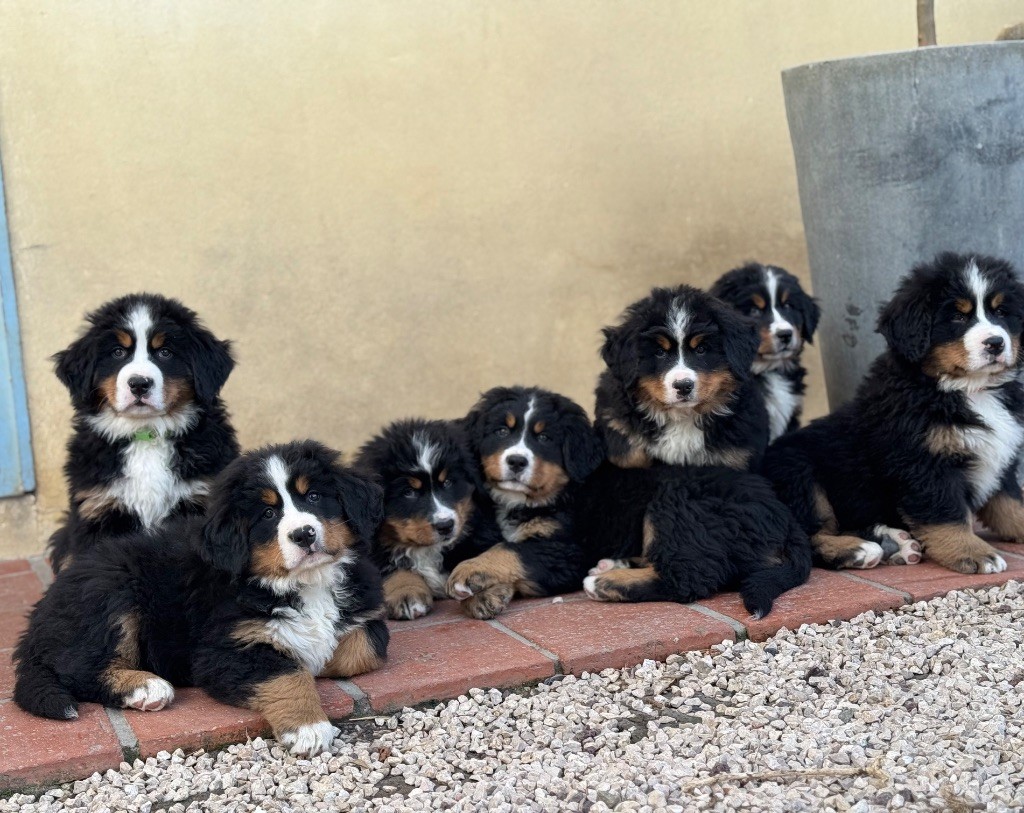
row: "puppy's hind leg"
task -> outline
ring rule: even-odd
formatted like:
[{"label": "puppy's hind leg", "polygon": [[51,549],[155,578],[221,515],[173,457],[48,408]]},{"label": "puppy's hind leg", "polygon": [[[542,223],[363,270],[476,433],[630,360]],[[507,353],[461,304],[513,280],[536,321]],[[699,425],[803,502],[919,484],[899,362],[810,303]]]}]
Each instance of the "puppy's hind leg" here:
[{"label": "puppy's hind leg", "polygon": [[904,529],[878,524],[861,534],[864,539],[878,543],[883,549],[883,564],[900,565],[918,564],[922,558],[923,544]]},{"label": "puppy's hind leg", "polygon": [[615,568],[598,575],[589,575],[584,579],[583,586],[586,593],[591,599],[614,602],[668,601],[675,600],[668,594],[666,585],[652,566],[635,568]]},{"label": "puppy's hind leg", "polygon": [[860,569],[870,569],[880,564],[885,559],[882,544],[856,536],[830,534],[823,531],[812,536],[812,543],[816,558],[827,567],[835,569],[849,568]]}]

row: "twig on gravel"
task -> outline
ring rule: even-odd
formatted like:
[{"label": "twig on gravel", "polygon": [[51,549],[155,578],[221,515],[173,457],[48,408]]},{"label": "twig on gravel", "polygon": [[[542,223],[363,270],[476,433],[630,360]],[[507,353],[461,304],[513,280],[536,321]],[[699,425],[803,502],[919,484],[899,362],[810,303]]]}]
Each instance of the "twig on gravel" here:
[{"label": "twig on gravel", "polygon": [[685,792],[704,786],[723,784],[729,782],[737,782],[743,784],[751,782],[787,781],[792,780],[867,776],[887,784],[891,782],[891,777],[881,769],[881,760],[876,760],[863,767],[808,769],[779,770],[760,772],[728,773],[713,774],[682,783],[679,788]]}]

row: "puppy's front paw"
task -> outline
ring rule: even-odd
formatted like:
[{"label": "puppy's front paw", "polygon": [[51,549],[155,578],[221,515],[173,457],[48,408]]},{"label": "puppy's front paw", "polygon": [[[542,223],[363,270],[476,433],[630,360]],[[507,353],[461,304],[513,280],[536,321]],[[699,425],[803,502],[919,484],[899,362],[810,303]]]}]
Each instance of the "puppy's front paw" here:
[{"label": "puppy's front paw", "polygon": [[334,739],[340,731],[328,721],[324,721],[316,723],[303,725],[292,731],[281,732],[277,738],[282,745],[288,748],[292,755],[303,757],[310,757],[329,750]]},{"label": "puppy's front paw", "polygon": [[514,595],[514,589],[511,585],[503,584],[497,584],[477,591],[468,598],[463,600],[462,605],[465,610],[471,617],[481,620],[488,620],[497,616],[507,607]]},{"label": "puppy's front paw", "polygon": [[629,569],[632,565],[628,560],[622,559],[613,559],[608,558],[599,560],[597,564],[587,572],[589,576],[597,576],[612,570],[619,569]]},{"label": "puppy's front paw", "polygon": [[460,601],[464,601],[498,583],[497,577],[485,568],[480,566],[474,558],[460,563],[451,572],[446,589],[449,596]]},{"label": "puppy's front paw", "polygon": [[856,548],[849,552],[849,556],[843,564],[845,567],[857,569],[867,569],[874,568],[882,562],[884,557],[884,552],[882,546],[875,542],[865,540]]},{"label": "puppy's front paw", "polygon": [[143,711],[157,711],[162,709],[172,702],[174,698],[174,690],[170,683],[154,675],[142,685],[138,687],[124,697],[123,702],[125,707]]},{"label": "puppy's front paw", "polygon": [[1004,572],[1007,567],[1006,561],[992,548],[991,552],[977,551],[968,556],[957,559],[948,564],[950,568],[965,574],[990,574]]},{"label": "puppy's front paw", "polygon": [[433,607],[433,597],[427,592],[418,592],[414,594],[398,595],[389,596],[385,602],[386,607],[389,618],[399,620],[410,620],[427,615]]},{"label": "puppy's front paw", "polygon": [[907,565],[920,563],[922,557],[923,545],[909,533],[905,530],[877,524],[872,530],[883,550],[883,563],[894,565]]}]

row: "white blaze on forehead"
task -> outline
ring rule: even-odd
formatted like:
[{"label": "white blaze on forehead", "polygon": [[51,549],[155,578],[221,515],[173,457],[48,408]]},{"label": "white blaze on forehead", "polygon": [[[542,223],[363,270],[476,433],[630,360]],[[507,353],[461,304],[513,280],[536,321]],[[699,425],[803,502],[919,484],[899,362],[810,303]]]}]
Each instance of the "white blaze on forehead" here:
[{"label": "white blaze on forehead", "polygon": [[282,458],[277,455],[272,455],[265,462],[265,472],[281,500],[281,515],[278,525],[278,542],[286,568],[291,569],[304,559],[306,552],[289,539],[289,532],[308,525],[312,527],[316,533],[315,540],[317,544],[322,543],[324,536],[322,523],[315,515],[299,509],[295,504],[287,485],[289,472]]},{"label": "white blaze on forehead", "polygon": [[769,296],[769,306],[771,309],[772,321],[769,328],[773,337],[781,330],[789,330],[793,332],[794,341],[797,333],[791,323],[781,316],[778,310],[779,303],[778,298],[779,277],[772,269],[765,267],[764,272],[765,282]]},{"label": "white blaze on forehead", "polygon": [[[506,449],[502,456],[502,478],[508,480],[519,479],[528,483],[532,478],[534,459],[533,452],[526,443],[532,417],[535,411],[535,397],[531,396],[524,415],[522,431],[516,444]],[[519,455],[525,457],[528,465],[519,473],[512,472],[507,463],[509,456]]]},{"label": "white blaze on forehead", "polygon": [[676,364],[664,374],[662,381],[665,397],[665,401],[671,403],[678,397],[673,383],[689,380],[696,382],[696,373],[684,363],[684,349],[686,341],[686,334],[690,324],[690,314],[681,299],[675,299],[671,305],[666,322],[667,327],[677,342],[677,357]]},{"label": "white blaze on forehead", "polygon": [[412,443],[417,455],[417,464],[422,471],[428,474],[432,474],[437,461],[437,456],[439,449],[437,445],[431,442],[420,432],[414,432],[412,439]]},{"label": "white blaze on forehead", "polygon": [[690,320],[690,314],[681,299],[675,299],[670,307],[667,319],[667,326],[669,330],[676,339],[679,346],[683,345]]},{"label": "white blaze on forehead", "polygon": [[117,376],[115,409],[119,412],[124,411],[136,403],[136,399],[127,382],[134,376],[150,379],[153,383],[143,401],[158,412],[164,410],[164,382],[162,372],[149,356],[148,347],[154,324],[153,316],[146,305],[138,305],[128,315],[124,326],[131,334],[135,342],[134,351],[131,361],[120,369]]},{"label": "white blaze on forehead", "polygon": [[[993,324],[986,308],[986,300],[989,295],[989,283],[979,269],[975,260],[971,259],[964,271],[964,280],[970,291],[974,306],[974,315],[976,322],[966,332],[963,340],[968,356],[971,370],[983,368],[994,362],[1009,363],[1012,350],[1009,333],[1001,325]],[[995,359],[987,350],[984,341],[997,337],[1003,340],[1004,351]]]}]

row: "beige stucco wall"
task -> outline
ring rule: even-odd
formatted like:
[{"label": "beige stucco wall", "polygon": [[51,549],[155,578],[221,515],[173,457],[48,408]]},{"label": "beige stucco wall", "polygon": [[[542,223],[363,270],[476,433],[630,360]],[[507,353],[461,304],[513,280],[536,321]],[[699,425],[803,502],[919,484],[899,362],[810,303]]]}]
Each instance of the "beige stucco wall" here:
[{"label": "beige stucco wall", "polygon": [[[82,312],[119,293],[145,289],[177,296],[201,312],[217,333],[236,340],[240,364],[225,391],[244,445],[310,435],[350,450],[386,420],[406,415],[451,416],[464,412],[479,391],[499,383],[536,383],[563,391],[589,405],[598,362],[598,329],[654,283],[705,283],[744,258],[756,257],[806,273],[805,252],[779,77],[780,69],[803,62],[914,46],[916,31],[913,0],[647,0],[443,0],[167,2],[6,0],[0,6],[0,134],[39,487],[32,510],[0,510],[0,556],[37,550],[65,504],[60,469],[71,410],[47,358],[74,337]],[[942,43],[986,40],[1022,14],[1019,0],[938,1],[938,33]],[[814,356],[809,414],[820,414],[825,402]]]}]

